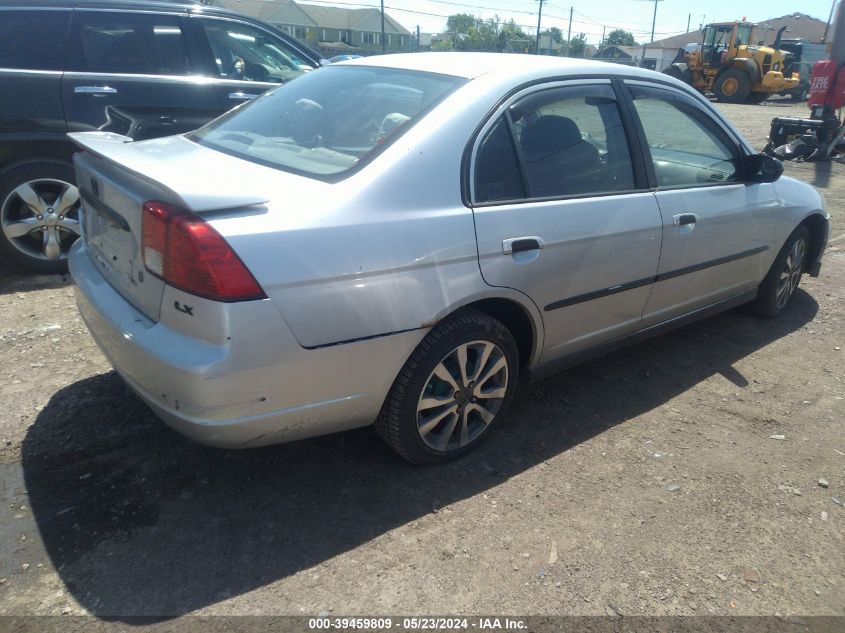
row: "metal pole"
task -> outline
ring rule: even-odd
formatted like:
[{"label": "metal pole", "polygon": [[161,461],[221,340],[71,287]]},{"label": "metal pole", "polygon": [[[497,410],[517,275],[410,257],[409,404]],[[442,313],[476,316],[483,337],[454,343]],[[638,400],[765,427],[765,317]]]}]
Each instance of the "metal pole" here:
[{"label": "metal pole", "polygon": [[566,56],[568,57],[570,54],[571,34],[572,30],[573,8],[574,7],[570,7],[570,13],[568,30],[566,46]]},{"label": "metal pole", "polygon": [[687,30],[686,28],[687,33],[690,32],[691,18],[691,13],[689,13],[688,15],[688,19]]},{"label": "metal pole", "polygon": [[833,0],[828,20],[826,24],[824,34],[821,40],[821,43],[827,43],[827,37],[828,33],[832,20],[837,0]]},{"label": "metal pole", "polygon": [[385,29],[384,4],[384,0],[381,0],[381,35],[382,53],[386,53]]},{"label": "metal pole", "polygon": [[546,0],[539,0],[538,23],[537,27],[536,44],[536,50],[535,54],[540,54],[540,37],[541,23],[543,3]]},{"label": "metal pole", "polygon": [[651,34],[651,42],[654,42],[654,38],[656,22],[656,18],[658,3],[661,0],[654,0],[654,7],[653,22]]}]

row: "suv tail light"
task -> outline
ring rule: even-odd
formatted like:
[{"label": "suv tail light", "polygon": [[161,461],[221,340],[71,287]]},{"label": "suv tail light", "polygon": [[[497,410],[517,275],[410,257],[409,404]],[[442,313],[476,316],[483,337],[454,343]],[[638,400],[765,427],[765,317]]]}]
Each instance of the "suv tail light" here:
[{"label": "suv tail light", "polygon": [[172,286],[201,297],[224,302],[232,302],[266,298],[265,294],[253,276],[222,236],[209,224],[198,216],[159,201],[148,201],[143,206],[141,244],[144,264],[147,270]]}]

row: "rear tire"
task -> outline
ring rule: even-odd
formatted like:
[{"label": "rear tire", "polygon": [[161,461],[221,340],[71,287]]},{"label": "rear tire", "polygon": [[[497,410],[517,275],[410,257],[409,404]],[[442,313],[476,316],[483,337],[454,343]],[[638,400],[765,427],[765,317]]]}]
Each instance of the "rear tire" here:
[{"label": "rear tire", "polygon": [[61,273],[67,271],[67,256],[71,246],[80,233],[78,192],[72,166],[68,163],[45,159],[18,164],[0,173],[0,255],[4,260],[38,273]]},{"label": "rear tire", "polygon": [[714,92],[718,101],[729,103],[745,103],[751,92],[751,83],[747,73],[737,68],[730,68],[719,76],[714,86]]},{"label": "rear tire", "polygon": [[434,328],[421,342],[400,371],[386,399],[376,424],[376,431],[390,447],[406,460],[419,465],[446,462],[460,457],[475,449],[489,434],[489,430],[506,414],[514,395],[518,378],[519,356],[517,346],[510,332],[501,322],[482,312],[468,309],[451,317]]},{"label": "rear tire", "polygon": [[799,286],[801,277],[807,265],[807,256],[810,244],[810,234],[807,228],[799,225],[788,238],[779,252],[766,276],[758,288],[758,296],[750,306],[759,317],[772,318],[780,316],[786,309],[795,291]]},{"label": "rear tire", "polygon": [[799,88],[789,94],[792,102],[801,102],[806,101],[808,92],[808,90],[806,86]]}]

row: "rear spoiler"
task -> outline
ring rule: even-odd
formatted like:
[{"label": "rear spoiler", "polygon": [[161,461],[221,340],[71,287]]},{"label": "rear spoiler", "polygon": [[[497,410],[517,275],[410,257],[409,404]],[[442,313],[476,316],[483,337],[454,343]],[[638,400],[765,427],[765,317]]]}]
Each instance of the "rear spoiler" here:
[{"label": "rear spoiler", "polygon": [[[130,137],[110,132],[71,132],[67,136],[82,150],[119,165],[137,177],[150,183],[159,189],[165,190],[173,200],[188,210],[198,213],[255,206],[267,203],[267,198],[255,194],[233,191],[212,181],[203,183],[202,191],[190,191],[182,189],[173,177],[162,160],[157,160],[154,152],[141,151]],[[145,141],[145,144],[156,143],[154,141]],[[84,183],[80,183],[81,188],[85,189]]]}]

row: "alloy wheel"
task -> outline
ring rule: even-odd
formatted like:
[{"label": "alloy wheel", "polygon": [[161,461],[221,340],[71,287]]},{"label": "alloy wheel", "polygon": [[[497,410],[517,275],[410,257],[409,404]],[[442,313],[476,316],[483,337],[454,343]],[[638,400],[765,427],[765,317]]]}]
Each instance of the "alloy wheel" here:
[{"label": "alloy wheel", "polygon": [[495,418],[507,394],[509,375],[507,358],[501,348],[490,341],[476,340],[458,346],[446,355],[435,367],[426,381],[417,406],[417,427],[421,438],[427,446],[437,451],[444,452],[460,449],[477,439]]},{"label": "alloy wheel", "polygon": [[79,192],[75,186],[62,180],[45,178],[25,182],[13,189],[3,202],[0,211],[0,224],[4,234],[12,245],[26,255],[44,260],[55,261],[65,259],[71,245],[81,232],[79,217]]},{"label": "alloy wheel", "polygon": [[806,251],[806,245],[804,239],[798,239],[793,245],[789,252],[779,279],[776,294],[776,305],[779,310],[784,308],[792,295],[798,287],[803,270]]}]

